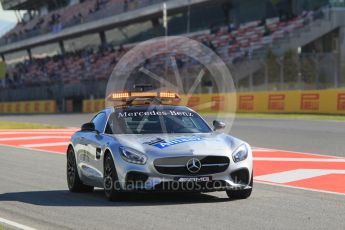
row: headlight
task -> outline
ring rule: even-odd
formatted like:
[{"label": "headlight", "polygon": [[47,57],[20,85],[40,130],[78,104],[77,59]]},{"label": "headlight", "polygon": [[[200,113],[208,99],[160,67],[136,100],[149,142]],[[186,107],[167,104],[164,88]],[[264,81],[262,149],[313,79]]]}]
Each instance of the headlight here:
[{"label": "headlight", "polygon": [[147,159],[147,157],[142,153],[133,149],[122,147],[119,148],[119,149],[121,157],[126,161],[130,163],[139,164],[145,164]]},{"label": "headlight", "polygon": [[233,152],[232,156],[235,163],[245,160],[248,156],[248,150],[245,144],[244,144],[240,146]]}]

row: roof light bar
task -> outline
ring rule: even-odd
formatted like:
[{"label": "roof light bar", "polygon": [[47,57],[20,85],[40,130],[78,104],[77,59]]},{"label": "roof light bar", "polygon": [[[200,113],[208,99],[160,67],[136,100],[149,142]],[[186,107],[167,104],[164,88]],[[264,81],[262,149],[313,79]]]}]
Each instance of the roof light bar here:
[{"label": "roof light bar", "polygon": [[108,98],[112,100],[122,100],[134,98],[153,98],[170,99],[174,99],[174,98],[178,99],[180,98],[178,94],[173,92],[114,92],[116,93],[111,93]]},{"label": "roof light bar", "polygon": [[179,96],[175,93],[169,92],[160,92],[160,97],[163,98],[175,98]]},{"label": "roof light bar", "polygon": [[118,92],[116,93],[112,93],[110,96],[111,99],[116,99],[114,100],[119,99],[124,99],[129,97],[129,93],[127,92]]},{"label": "roof light bar", "polygon": [[156,92],[131,92],[130,95],[132,97],[144,97],[142,98],[149,97],[158,97],[158,93]]}]

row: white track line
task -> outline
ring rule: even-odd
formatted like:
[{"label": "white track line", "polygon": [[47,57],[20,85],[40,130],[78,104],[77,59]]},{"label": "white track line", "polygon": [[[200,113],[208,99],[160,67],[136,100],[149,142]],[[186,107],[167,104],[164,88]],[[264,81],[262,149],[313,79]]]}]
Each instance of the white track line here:
[{"label": "white track line", "polygon": [[47,143],[37,144],[33,144],[19,145],[22,147],[31,148],[40,147],[44,147],[59,146],[67,146],[68,144],[68,142],[55,142],[53,143]]},{"label": "white track line", "polygon": [[75,132],[79,130],[77,129],[1,129],[0,132],[39,132],[43,131],[48,132],[59,132],[64,131],[68,132],[66,131]]},{"label": "white track line", "polygon": [[46,139],[68,139],[71,137],[69,136],[31,136],[27,137],[18,137],[4,138],[0,138],[0,141],[7,141],[24,140],[29,140]]},{"label": "white track line", "polygon": [[297,170],[292,170],[281,172],[275,173],[259,176],[254,177],[254,179],[273,183],[278,183],[283,184],[292,182],[297,181],[308,179],[315,177],[323,176],[331,174],[345,174],[345,170],[338,170],[318,169],[295,169]]},{"label": "white track line", "polygon": [[49,132],[45,131],[35,132],[27,131],[29,132],[0,132],[0,135],[8,135],[19,134],[17,135],[24,134],[52,134],[50,135],[59,134],[72,134],[75,132],[63,131],[57,131]]},{"label": "white track line", "polygon": [[277,151],[281,152],[297,154],[301,154],[313,156],[319,156],[333,158],[339,158],[339,156],[329,155],[323,154],[309,153],[297,151],[284,150],[280,149],[270,149],[257,147],[252,146],[254,147],[252,147],[255,152],[255,149],[257,148],[261,150],[259,151],[262,151],[266,149],[269,151],[267,152],[277,152]]},{"label": "white track line", "polygon": [[345,158],[330,158],[332,159],[326,158],[282,158],[276,157],[278,158],[272,157],[254,157],[253,160],[256,161],[271,161],[288,162],[341,162],[339,163],[344,162],[345,164]]},{"label": "white track line", "polygon": [[268,182],[257,180],[254,179],[254,182],[257,183],[267,185],[276,186],[285,188],[300,189],[298,190],[310,191],[314,192],[330,194],[337,195],[345,196],[345,194],[344,193],[334,192],[324,190],[314,189],[302,187],[288,185],[282,184],[280,184]]},{"label": "white track line", "polygon": [[5,225],[9,225],[7,226],[13,227],[17,229],[26,230],[35,230],[37,229],[28,226],[17,223],[13,221],[8,220],[3,218],[0,218],[0,223],[4,224]]},{"label": "white track line", "polygon": [[[53,151],[47,150],[36,149],[24,147],[11,145],[0,143],[0,146],[9,147],[7,148],[12,148],[20,150],[27,150],[40,152],[47,153],[51,153],[61,155],[66,155],[66,153],[64,152]],[[66,145],[66,149],[67,151],[67,147]]]}]

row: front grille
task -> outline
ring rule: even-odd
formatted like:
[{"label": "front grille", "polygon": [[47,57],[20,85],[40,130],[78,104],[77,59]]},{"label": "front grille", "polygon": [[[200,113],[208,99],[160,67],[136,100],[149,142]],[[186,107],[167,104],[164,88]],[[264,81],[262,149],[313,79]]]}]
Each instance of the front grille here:
[{"label": "front grille", "polygon": [[[159,173],[173,175],[203,175],[219,173],[224,172],[228,168],[230,161],[228,157],[222,156],[184,156],[182,157],[178,157],[160,158],[155,160],[154,163],[155,168]],[[201,163],[201,167],[199,171],[195,173],[190,172],[187,168],[187,162],[193,158],[198,159]]]}]

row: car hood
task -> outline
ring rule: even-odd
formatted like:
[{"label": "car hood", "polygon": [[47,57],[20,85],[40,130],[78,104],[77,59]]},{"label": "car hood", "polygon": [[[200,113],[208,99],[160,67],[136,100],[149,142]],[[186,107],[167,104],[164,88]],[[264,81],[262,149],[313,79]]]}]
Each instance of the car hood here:
[{"label": "car hood", "polygon": [[150,134],[136,135],[132,134],[128,135],[114,135],[120,145],[131,148],[150,155],[166,157],[168,156],[189,155],[226,155],[231,154],[236,147],[243,142],[229,135],[213,133],[193,134],[187,133],[189,134]]}]

